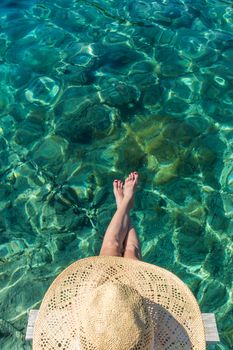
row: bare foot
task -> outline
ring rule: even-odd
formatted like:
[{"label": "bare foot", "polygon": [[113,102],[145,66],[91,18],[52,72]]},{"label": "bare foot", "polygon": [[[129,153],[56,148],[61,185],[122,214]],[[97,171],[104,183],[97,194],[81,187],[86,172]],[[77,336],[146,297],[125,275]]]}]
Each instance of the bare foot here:
[{"label": "bare foot", "polygon": [[114,180],[113,185],[113,191],[115,196],[117,207],[119,207],[119,205],[120,205],[122,201],[124,196],[123,191],[123,182],[119,180]]},{"label": "bare foot", "polygon": [[131,207],[132,206],[134,195],[138,182],[138,173],[136,172],[131,172],[127,178],[126,178],[124,186],[124,199],[125,199],[131,203]]}]

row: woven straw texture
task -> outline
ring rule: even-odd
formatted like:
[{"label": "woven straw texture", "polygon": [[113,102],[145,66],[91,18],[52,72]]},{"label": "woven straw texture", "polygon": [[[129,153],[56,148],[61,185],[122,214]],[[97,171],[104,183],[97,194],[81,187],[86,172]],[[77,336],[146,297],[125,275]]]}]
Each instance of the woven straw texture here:
[{"label": "woven straw texture", "polygon": [[88,343],[92,345],[95,349],[107,350],[112,349],[136,349],[151,350],[154,336],[153,323],[143,297],[134,289],[126,285],[118,283],[107,282],[97,288],[88,295],[86,293],[86,304],[82,304],[82,308],[79,312],[79,336],[81,348],[85,349],[89,348]]},{"label": "woven straw texture", "polygon": [[[205,350],[205,337],[203,323],[198,305],[193,295],[186,285],[177,277],[169,271],[147,263],[119,257],[102,257],[98,256],[79,260],[71,265],[58,276],[48,290],[41,305],[35,326],[33,340],[33,350],[137,350],[144,350],[148,348],[140,341],[132,347],[121,346],[119,339],[124,339],[125,316],[125,310],[119,307],[115,321],[118,326],[117,344],[108,345],[108,349],[98,345],[105,335],[104,330],[98,334],[101,339],[93,340],[96,336],[95,332],[87,331],[93,328],[93,323],[98,324],[98,318],[101,322],[102,317],[100,311],[93,313],[87,306],[90,301],[90,296],[95,294],[97,288],[109,283],[126,285],[136,290],[143,298],[143,302],[149,312],[154,334],[153,343],[151,349],[156,350]],[[145,323],[144,335],[148,334],[148,345],[151,339],[149,320],[148,325]],[[92,320],[87,324],[82,323],[85,318],[84,313]],[[129,332],[129,338],[133,335]]]}]

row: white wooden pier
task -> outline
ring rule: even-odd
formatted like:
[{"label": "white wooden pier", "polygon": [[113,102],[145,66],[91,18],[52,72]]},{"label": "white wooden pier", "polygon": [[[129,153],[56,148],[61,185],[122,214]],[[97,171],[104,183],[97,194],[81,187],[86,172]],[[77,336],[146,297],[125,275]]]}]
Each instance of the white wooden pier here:
[{"label": "white wooden pier", "polygon": [[[211,344],[216,343],[220,341],[216,323],[215,315],[212,313],[202,313],[202,317],[204,324],[206,339],[206,343]],[[34,325],[38,314],[38,310],[34,310],[36,309],[30,311],[29,315],[27,328],[26,335],[26,340],[32,340],[33,336]]]}]

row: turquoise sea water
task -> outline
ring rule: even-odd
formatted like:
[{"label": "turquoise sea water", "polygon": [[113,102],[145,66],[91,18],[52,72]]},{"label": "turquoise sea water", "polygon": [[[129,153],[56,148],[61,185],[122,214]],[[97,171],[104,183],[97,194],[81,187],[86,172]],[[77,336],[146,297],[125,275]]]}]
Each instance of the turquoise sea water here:
[{"label": "turquoise sea water", "polygon": [[0,232],[0,350],[31,349],[31,345],[24,341],[28,310],[39,307],[42,298],[49,285],[62,270],[76,259],[98,254],[105,229],[115,208],[112,192],[112,181],[116,178],[123,179],[131,170],[138,170],[142,180],[136,198],[133,219],[141,240],[143,257],[145,261],[164,267],[177,274],[191,289],[197,298],[202,312],[214,312],[217,319],[221,342],[214,349],[229,350],[233,348],[233,319],[232,296],[233,172],[233,6],[231,1],[181,0],[146,1],[132,0],[69,0],[13,1],[1,0],[0,12]]}]

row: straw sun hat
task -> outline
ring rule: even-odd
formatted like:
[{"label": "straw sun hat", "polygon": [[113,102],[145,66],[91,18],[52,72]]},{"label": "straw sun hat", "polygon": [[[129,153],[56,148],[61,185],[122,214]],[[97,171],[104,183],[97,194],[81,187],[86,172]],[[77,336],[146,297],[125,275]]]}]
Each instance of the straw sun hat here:
[{"label": "straw sun hat", "polygon": [[205,335],[200,311],[197,303],[192,293],[180,279],[170,272],[161,268],[144,262],[120,257],[100,256],[79,260],[68,267],[57,277],[48,290],[42,302],[35,326],[33,340],[33,350],[176,350],[205,350]]}]

